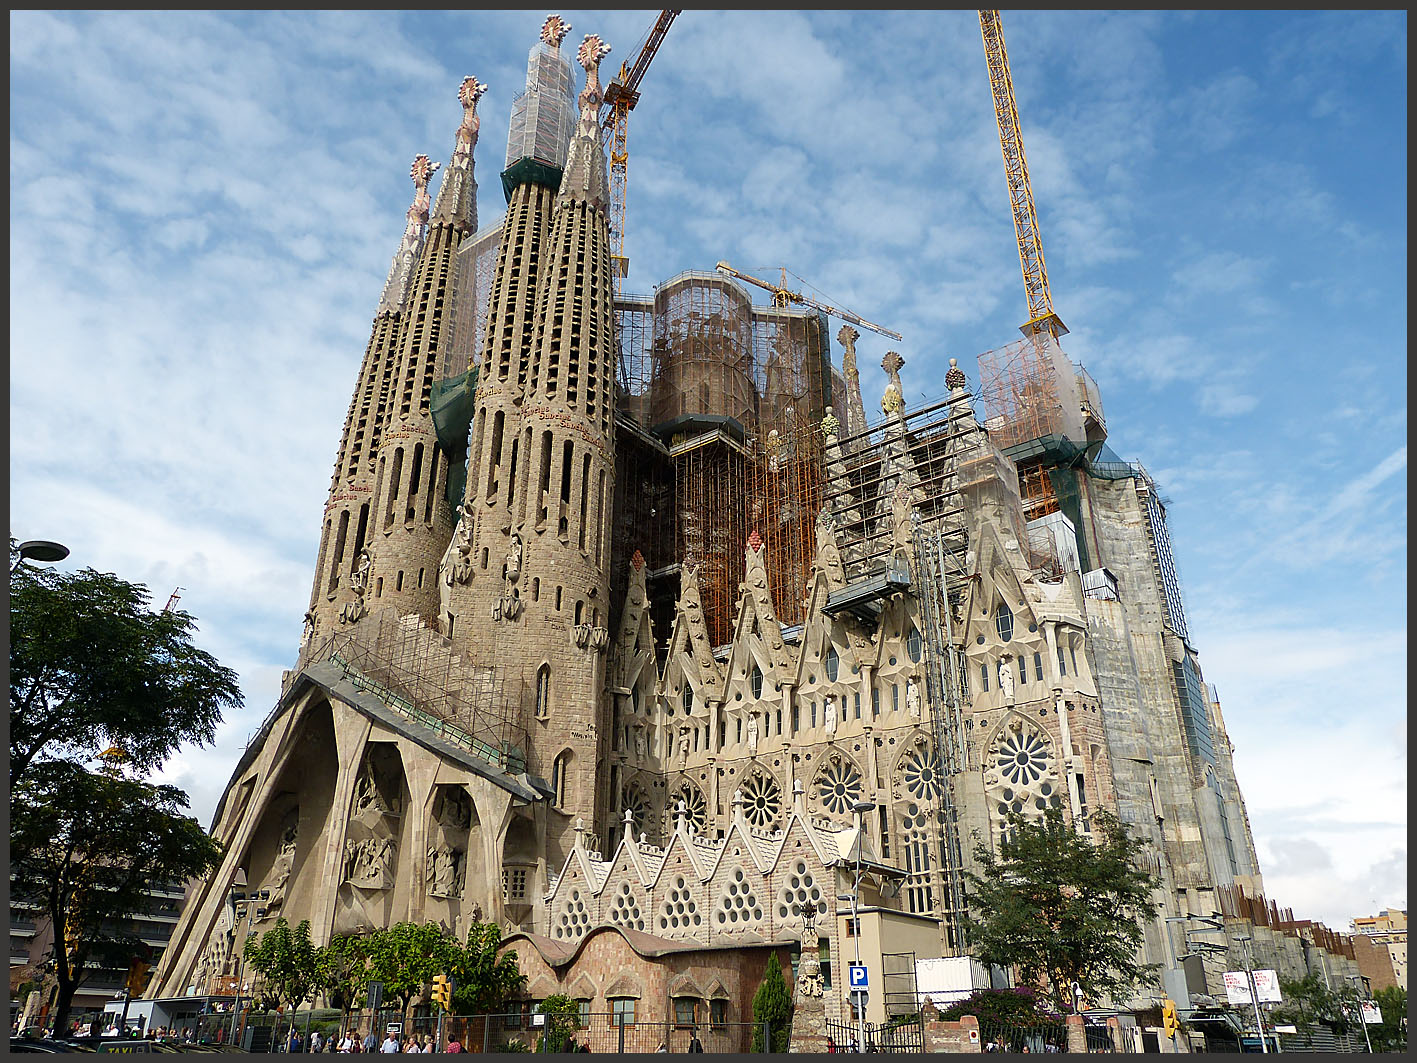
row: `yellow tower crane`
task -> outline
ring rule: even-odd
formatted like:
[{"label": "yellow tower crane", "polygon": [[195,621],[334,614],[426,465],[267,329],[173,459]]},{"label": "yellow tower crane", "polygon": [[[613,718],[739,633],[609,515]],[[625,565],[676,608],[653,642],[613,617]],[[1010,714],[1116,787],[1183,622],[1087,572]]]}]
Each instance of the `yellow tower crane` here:
[{"label": "yellow tower crane", "polygon": [[628,59],[623,62],[619,72],[606,89],[604,102],[609,108],[602,124],[610,139],[610,233],[612,268],[617,291],[628,271],[628,259],[624,253],[625,219],[628,156],[627,143],[628,115],[640,98],[639,85],[679,10],[662,10],[632,64]]},{"label": "yellow tower crane", "polygon": [[765,289],[773,294],[773,306],[785,308],[794,303],[809,306],[846,321],[899,341],[903,339],[902,335],[866,320],[854,314],[818,301],[786,286],[786,270],[782,269],[782,284],[774,284],[736,270],[727,261],[721,261],[716,264],[717,271]]},{"label": "yellow tower crane", "polygon": [[1054,311],[1029,175],[999,11],[981,9],[978,13],[994,103],[1030,317],[1020,330],[1026,335],[1046,333],[1056,340],[1068,331]]}]

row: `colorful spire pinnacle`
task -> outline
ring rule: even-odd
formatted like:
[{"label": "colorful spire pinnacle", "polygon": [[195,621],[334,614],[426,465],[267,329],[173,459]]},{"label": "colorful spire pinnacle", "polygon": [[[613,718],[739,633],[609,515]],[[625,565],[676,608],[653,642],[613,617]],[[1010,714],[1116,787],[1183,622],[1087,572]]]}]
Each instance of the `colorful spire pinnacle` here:
[{"label": "colorful spire pinnacle", "polygon": [[441,164],[431,161],[426,154],[418,154],[412,163],[410,175],[415,185],[415,195],[406,215],[406,227],[399,247],[395,254],[375,316],[397,313],[402,305],[408,279],[412,271],[429,217],[430,199],[427,189],[430,178]]},{"label": "colorful spire pinnacle", "polygon": [[578,97],[579,117],[571,142],[558,198],[558,205],[569,198],[580,198],[604,211],[608,208],[608,196],[600,122],[600,111],[603,99],[603,92],[598,73],[599,63],[612,50],[597,34],[585,35],[577,53],[577,60],[587,73],[585,87]]},{"label": "colorful spire pinnacle", "polygon": [[463,224],[470,231],[476,228],[476,187],[473,175],[473,149],[477,141],[480,121],[476,111],[477,102],[487,90],[487,86],[470,76],[463,79],[457,96],[464,109],[463,119],[457,130],[455,148],[440,189],[435,214],[437,221]]},{"label": "colorful spire pinnacle", "polygon": [[572,28],[570,24],[566,23],[559,14],[552,14],[547,17],[541,29],[540,38],[544,43],[553,48],[559,47]]}]

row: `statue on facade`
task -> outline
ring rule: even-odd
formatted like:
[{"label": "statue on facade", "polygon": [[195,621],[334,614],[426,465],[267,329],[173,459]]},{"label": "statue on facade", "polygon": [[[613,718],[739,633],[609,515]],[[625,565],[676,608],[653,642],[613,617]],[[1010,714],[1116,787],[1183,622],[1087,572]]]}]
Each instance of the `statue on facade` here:
[{"label": "statue on facade", "polygon": [[921,718],[922,711],[919,685],[916,678],[912,677],[907,680],[906,689],[906,703],[910,717],[917,720]]},{"label": "statue on facade", "polygon": [[838,712],[835,697],[829,696],[825,699],[824,710],[824,725],[826,734],[830,737],[835,735],[838,723]]},{"label": "statue on facade", "polygon": [[303,618],[304,624],[300,644],[302,650],[306,648],[314,639],[317,631],[317,619],[314,610],[312,609],[306,611]]},{"label": "statue on facade", "polygon": [[373,558],[369,548],[361,549],[356,566],[350,578],[350,584],[355,599],[344,604],[340,611],[339,618],[341,623],[353,623],[368,614],[366,602],[373,562]]},{"label": "statue on facade", "polygon": [[750,713],[747,723],[747,747],[750,756],[756,756],[758,751],[759,733],[758,717],[757,713]]},{"label": "statue on facade", "polygon": [[898,352],[888,351],[881,363],[889,378],[881,400],[882,412],[889,416],[903,410],[903,391],[899,371],[905,364]]},{"label": "statue on facade", "polygon": [[642,758],[647,755],[647,741],[644,727],[636,727],[634,730],[634,747],[636,755]]},{"label": "statue on facade", "polygon": [[513,532],[508,553],[505,560],[505,577],[508,583],[514,583],[518,580],[521,570],[523,545],[519,533]]},{"label": "statue on facade", "polygon": [[472,577],[473,572],[471,526],[473,518],[464,505],[451,542],[440,564],[445,585],[449,587],[455,584],[466,584]]},{"label": "statue on facade", "polygon": [[689,729],[686,727],[679,731],[679,743],[678,747],[679,755],[679,763],[681,768],[686,765],[689,751]]},{"label": "statue on facade", "polygon": [[456,897],[460,891],[459,886],[460,854],[450,846],[429,846],[427,854],[426,873],[428,895],[438,897]]},{"label": "statue on facade", "polygon": [[268,897],[266,901],[267,913],[273,912],[282,906],[285,898],[295,859],[298,837],[298,811],[293,811],[287,816],[286,825],[281,836],[281,844],[274,861],[267,882]]},{"label": "statue on facade", "polygon": [[1004,696],[1006,703],[1011,704],[1015,701],[1015,678],[1012,663],[1012,655],[1005,654],[1000,660],[998,669],[999,687]]}]

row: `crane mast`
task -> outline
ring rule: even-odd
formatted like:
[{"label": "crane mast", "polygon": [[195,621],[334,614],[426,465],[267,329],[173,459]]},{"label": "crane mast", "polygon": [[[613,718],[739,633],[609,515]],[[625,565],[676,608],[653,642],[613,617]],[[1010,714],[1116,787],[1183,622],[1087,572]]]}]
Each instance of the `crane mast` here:
[{"label": "crane mast", "polygon": [[783,271],[783,283],[775,284],[741,272],[735,269],[726,261],[721,261],[716,264],[717,271],[762,288],[772,293],[774,307],[785,308],[793,303],[809,306],[836,317],[898,341],[903,339],[902,335],[866,320],[854,314],[818,301],[786,287],[785,278],[786,270]]},{"label": "crane mast", "polygon": [[604,103],[610,108],[601,125],[610,138],[610,231],[612,272],[618,290],[628,270],[628,259],[624,253],[628,152],[627,146],[628,116],[639,100],[639,85],[679,10],[662,10],[645,42],[632,63],[627,59],[606,90]]},{"label": "crane mast", "polygon": [[1047,333],[1055,340],[1068,331],[1054,311],[1015,98],[999,10],[978,10],[979,18],[998,127],[1020,260],[1029,308],[1029,321],[1020,328],[1025,335]]}]

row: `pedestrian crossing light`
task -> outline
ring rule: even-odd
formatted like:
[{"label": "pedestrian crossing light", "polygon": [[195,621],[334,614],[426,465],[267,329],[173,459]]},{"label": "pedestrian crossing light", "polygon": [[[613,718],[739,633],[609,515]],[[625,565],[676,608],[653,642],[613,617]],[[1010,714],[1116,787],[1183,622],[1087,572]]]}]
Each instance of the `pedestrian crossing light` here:
[{"label": "pedestrian crossing light", "polygon": [[1174,1038],[1180,1029],[1180,1023],[1177,1015],[1175,1003],[1168,998],[1164,1003],[1162,1011],[1162,1021],[1164,1030],[1168,1038]]},{"label": "pedestrian crossing light", "polygon": [[445,1010],[450,1009],[452,989],[450,979],[444,974],[436,974],[432,981],[432,997],[434,1002]]}]

